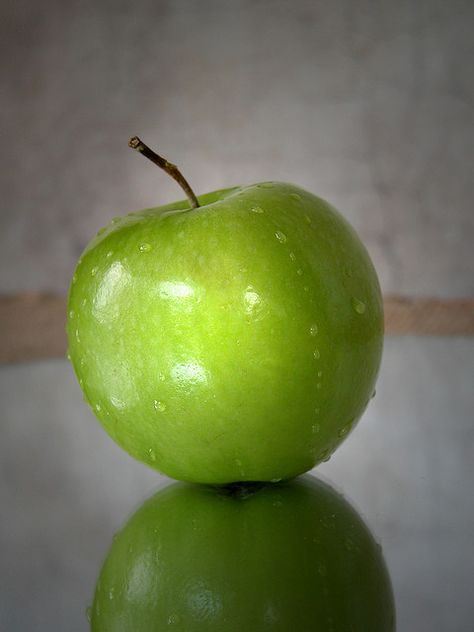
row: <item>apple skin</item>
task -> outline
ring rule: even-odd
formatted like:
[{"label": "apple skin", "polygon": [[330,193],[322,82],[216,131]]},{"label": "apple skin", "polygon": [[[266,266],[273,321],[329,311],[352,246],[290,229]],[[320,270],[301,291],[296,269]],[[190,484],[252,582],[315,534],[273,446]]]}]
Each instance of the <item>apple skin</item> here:
[{"label": "apple skin", "polygon": [[328,458],[358,421],[372,395],[380,363],[383,340],[383,306],[377,276],[366,250],[350,225],[325,201],[293,185],[271,182],[213,192],[199,197],[200,207],[192,210],[186,201],[131,214],[115,220],[88,245],[79,262],[69,291],[67,327],[70,359],[88,402],[109,435],[131,455],[175,479],[193,482],[221,484],[237,481],[273,481],[296,476]]},{"label": "apple skin", "polygon": [[233,489],[174,483],[144,503],[114,539],[98,579],[93,605],[89,612],[92,632],[176,630],[191,632],[262,632],[304,632],[316,630],[338,632],[392,632],[395,628],[395,615],[391,583],[380,548],[360,517],[344,498],[327,485],[310,475],[290,482],[246,489],[244,484]]}]

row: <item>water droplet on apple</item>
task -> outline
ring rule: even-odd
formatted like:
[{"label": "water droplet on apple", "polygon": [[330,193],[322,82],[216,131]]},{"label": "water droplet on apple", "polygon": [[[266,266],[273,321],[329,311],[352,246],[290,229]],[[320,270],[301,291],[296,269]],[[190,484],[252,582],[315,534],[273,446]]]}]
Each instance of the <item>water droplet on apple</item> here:
[{"label": "water droplet on apple", "polygon": [[80,366],[83,367],[85,366],[85,358],[83,357],[81,357],[80,362]]},{"label": "water droplet on apple", "polygon": [[74,318],[75,313],[74,310],[70,310],[69,313],[69,318],[72,318],[70,319]]},{"label": "water droplet on apple", "polygon": [[101,411],[101,407],[100,403],[96,403],[95,408],[96,411],[99,412]]},{"label": "water droplet on apple", "polygon": [[296,256],[294,252],[290,252],[289,255],[290,259],[293,261],[297,260],[296,259]]},{"label": "water droplet on apple", "polygon": [[151,249],[151,245],[148,243],[141,243],[139,247],[140,252],[149,252]]},{"label": "water droplet on apple", "polygon": [[319,415],[320,413],[320,408],[318,407],[316,407],[314,411],[316,415]]},{"label": "water droplet on apple", "polygon": [[253,206],[250,208],[251,212],[259,214],[263,214],[264,212],[264,210],[259,206]]},{"label": "water droplet on apple", "polygon": [[84,308],[87,304],[87,298],[84,298],[82,301],[82,305]]},{"label": "water droplet on apple", "polygon": [[276,231],[275,234],[275,236],[280,243],[286,243],[287,239],[287,236],[281,231]]},{"label": "water droplet on apple", "polygon": [[326,450],[324,450],[320,453],[319,458],[322,462],[327,462],[330,460],[331,454],[330,456],[330,452],[327,448]]},{"label": "water droplet on apple", "polygon": [[310,328],[310,335],[314,337],[315,336],[318,334],[318,328],[317,324],[314,323]]},{"label": "water droplet on apple", "polygon": [[303,275],[303,271],[300,267],[298,270],[297,268],[297,273],[299,276]]},{"label": "water droplet on apple", "polygon": [[172,625],[175,624],[180,623],[181,619],[179,615],[177,614],[171,614],[168,618],[168,625]]},{"label": "water droplet on apple", "polygon": [[164,373],[160,372],[158,376],[158,379],[163,382],[166,379]]},{"label": "water droplet on apple", "polygon": [[165,403],[159,400],[154,400],[153,405],[155,410],[159,412],[165,412],[167,407]]},{"label": "water droplet on apple", "polygon": [[120,222],[122,218],[120,217],[113,217],[111,221],[111,224],[116,224]]},{"label": "water droplet on apple", "polygon": [[320,351],[316,348],[313,353],[313,357],[317,360],[320,359]]},{"label": "water droplet on apple", "polygon": [[293,199],[297,201],[301,201],[301,196],[299,194],[295,193],[291,193],[290,196]]},{"label": "water droplet on apple", "polygon": [[107,258],[109,258],[113,255],[113,251],[108,251],[106,255]]},{"label": "water droplet on apple", "polygon": [[152,462],[156,461],[156,456],[155,451],[151,448],[149,448],[148,453],[150,458]]},{"label": "water droplet on apple", "polygon": [[277,483],[281,481],[282,480],[281,476],[280,478],[275,478],[271,479],[272,484],[273,483]]},{"label": "water droplet on apple", "polygon": [[79,330],[77,329],[76,328],[75,333],[76,340],[79,344],[80,343],[80,339]]},{"label": "water droplet on apple", "polygon": [[114,599],[114,593],[115,589],[113,588],[112,587],[109,591],[109,599],[112,600]]},{"label": "water droplet on apple", "polygon": [[77,280],[77,275],[78,274],[74,273],[72,279],[72,283],[75,284]]},{"label": "water droplet on apple", "polygon": [[338,436],[342,438],[343,437],[347,435],[351,428],[352,424],[351,422],[350,422],[340,429],[338,433]]},{"label": "water droplet on apple", "polygon": [[71,360],[71,356],[69,351],[68,349],[66,356],[66,357],[70,362]]},{"label": "water droplet on apple", "polygon": [[366,304],[361,301],[355,297],[353,297],[351,301],[353,309],[359,314],[364,314],[366,310]]},{"label": "water droplet on apple", "polygon": [[347,551],[352,551],[356,549],[356,547],[354,543],[350,538],[346,538],[345,543],[345,547]]},{"label": "water droplet on apple", "polygon": [[82,389],[83,384],[83,380],[81,377],[79,380],[79,384]]},{"label": "water droplet on apple", "polygon": [[243,477],[245,476],[245,475],[242,462],[240,459],[235,459],[235,463],[239,470],[239,475]]},{"label": "water droplet on apple", "polygon": [[315,434],[319,433],[320,429],[320,425],[317,423],[316,423],[312,425],[312,433]]},{"label": "water droplet on apple", "polygon": [[376,394],[376,390],[375,388],[371,396],[371,399],[375,398]]},{"label": "water droplet on apple", "polygon": [[321,371],[320,369],[317,373],[317,376],[320,377],[323,375],[322,369]]},{"label": "water droplet on apple", "polygon": [[90,606],[89,605],[86,609],[86,617],[88,622],[90,623],[92,618],[92,607]]},{"label": "water droplet on apple", "polygon": [[321,382],[318,382],[316,385],[316,387],[319,391],[322,387],[322,386]]},{"label": "water droplet on apple", "polygon": [[113,407],[119,410],[123,410],[126,406],[126,403],[122,400],[114,396],[110,396],[110,401]]},{"label": "water droplet on apple", "polygon": [[91,276],[95,276],[98,270],[98,267],[96,266],[91,269]]}]

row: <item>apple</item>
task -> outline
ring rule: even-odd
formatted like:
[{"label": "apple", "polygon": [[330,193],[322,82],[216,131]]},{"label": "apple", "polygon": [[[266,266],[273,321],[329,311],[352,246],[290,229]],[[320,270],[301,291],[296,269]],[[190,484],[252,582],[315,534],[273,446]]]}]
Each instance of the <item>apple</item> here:
[{"label": "apple", "polygon": [[176,630],[191,632],[238,632],[331,630],[335,632],[392,632],[395,628],[394,604],[390,580],[380,548],[356,511],[332,488],[311,476],[278,485],[235,485],[228,488],[195,486],[179,482],[169,486],[144,503],[114,539],[98,579],[93,604],[89,611],[92,632]]},{"label": "apple", "polygon": [[301,474],[329,457],[357,423],[373,393],[381,357],[383,338],[383,306],[378,280],[368,253],[352,228],[334,208],[320,198],[292,184],[266,182],[216,191],[195,198],[194,208],[187,200],[130,214],[114,220],[94,238],[80,258],[69,292],[67,328],[70,358],[87,401],[109,435],[131,455],[173,478],[194,482],[222,484],[237,481],[275,481]]}]

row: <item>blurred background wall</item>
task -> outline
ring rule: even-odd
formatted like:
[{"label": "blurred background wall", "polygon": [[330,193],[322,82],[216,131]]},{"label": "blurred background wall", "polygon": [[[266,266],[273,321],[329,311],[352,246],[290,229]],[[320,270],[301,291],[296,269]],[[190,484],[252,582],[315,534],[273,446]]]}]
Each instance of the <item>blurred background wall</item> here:
[{"label": "blurred background wall", "polygon": [[453,296],[473,293],[474,265],[470,252],[474,228],[472,167],[474,156],[472,129],[472,3],[465,1],[374,2],[358,0],[328,2],[243,0],[160,1],[3,1],[2,27],[3,66],[2,115],[4,122],[1,171],[2,189],[0,288],[4,293],[21,289],[66,289],[75,261],[92,234],[114,215],[172,200],[181,194],[174,183],[127,149],[127,138],[136,133],[179,165],[198,192],[266,179],[291,181],[318,193],[340,208],[361,234],[373,256],[385,291]]},{"label": "blurred background wall", "polygon": [[[197,193],[267,179],[294,182],[331,201],[358,230],[373,257],[385,294],[452,298],[474,296],[473,83],[472,79],[474,8],[472,2],[336,0],[332,2],[265,0],[69,0],[1,0],[2,87],[0,101],[2,121],[0,236],[0,294],[33,290],[65,292],[77,258],[92,235],[115,215],[181,198],[176,184],[126,147],[129,136],[136,134],[180,167]],[[473,339],[388,338],[378,395],[357,432],[319,472],[336,482],[353,500],[383,543],[395,586],[400,630],[468,630],[472,620],[469,576],[474,562],[474,503],[462,485],[472,478]],[[0,487],[0,555],[4,569],[0,575],[0,628],[7,630],[86,630],[85,609],[112,533],[141,499],[164,481],[120,451],[92,420],[65,359],[1,366]]]}]

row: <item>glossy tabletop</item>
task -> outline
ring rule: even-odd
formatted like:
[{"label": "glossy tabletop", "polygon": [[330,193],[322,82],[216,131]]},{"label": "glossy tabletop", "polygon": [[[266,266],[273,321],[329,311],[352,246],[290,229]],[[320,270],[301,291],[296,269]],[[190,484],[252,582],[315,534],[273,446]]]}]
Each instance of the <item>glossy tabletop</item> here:
[{"label": "glossy tabletop", "polygon": [[[465,338],[393,338],[386,339],[383,363],[375,397],[355,431],[328,461],[311,472],[342,493],[364,520],[383,551],[394,589],[398,630],[420,632],[436,630],[462,631],[472,629],[472,571],[474,564],[474,500],[470,489],[473,473],[472,453],[474,442],[472,375],[474,367],[474,340]],[[87,407],[67,361],[56,360],[0,368],[1,423],[0,428],[1,500],[0,541],[1,561],[0,628],[11,632],[88,630],[86,611],[92,600],[97,577],[115,533],[145,500],[170,481],[130,458],[107,437]]]}]

